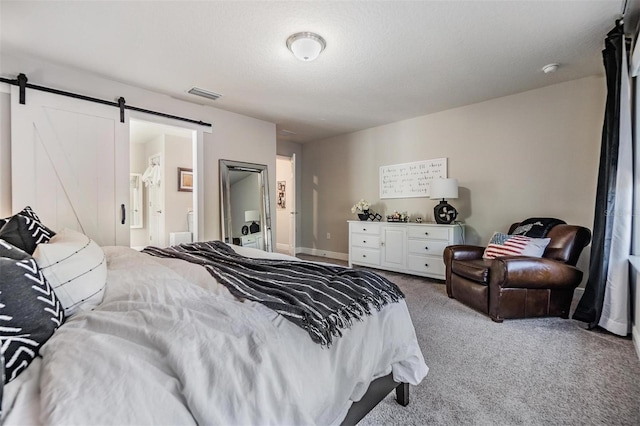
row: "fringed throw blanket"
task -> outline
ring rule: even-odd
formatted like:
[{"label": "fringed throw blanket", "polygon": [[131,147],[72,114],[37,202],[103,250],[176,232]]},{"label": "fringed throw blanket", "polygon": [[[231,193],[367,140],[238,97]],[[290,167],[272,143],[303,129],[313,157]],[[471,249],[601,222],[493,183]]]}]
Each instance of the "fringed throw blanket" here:
[{"label": "fringed throw blanket", "polygon": [[517,228],[512,233],[512,235],[523,235],[532,238],[545,238],[550,229],[559,224],[566,224],[566,222],[562,220],[553,218],[530,218],[521,222]]},{"label": "fringed throw blanket", "polygon": [[350,327],[353,320],[362,320],[364,315],[371,315],[371,306],[378,310],[387,304],[405,297],[398,287],[383,277],[369,271],[297,261],[249,258],[238,254],[226,244],[218,241],[184,244],[166,248],[146,247],[143,252],[154,256],[177,258],[204,266],[214,278],[227,287],[234,296],[258,302],[281,314],[290,321],[306,330],[313,341],[322,345],[330,346],[335,336],[342,336],[341,330]]}]

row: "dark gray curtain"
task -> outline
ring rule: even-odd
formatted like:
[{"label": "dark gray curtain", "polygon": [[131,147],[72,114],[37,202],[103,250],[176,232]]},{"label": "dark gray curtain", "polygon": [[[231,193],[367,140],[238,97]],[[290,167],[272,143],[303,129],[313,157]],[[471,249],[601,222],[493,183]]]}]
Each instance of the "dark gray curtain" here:
[{"label": "dark gray curtain", "polygon": [[620,140],[620,120],[621,74],[622,60],[626,47],[622,22],[617,22],[616,27],[609,32],[605,41],[605,48],[603,52],[603,60],[606,73],[607,95],[605,115],[603,127],[595,210],[588,281],[584,293],[573,315],[574,319],[588,323],[589,328],[596,327],[601,317],[605,294],[613,230],[614,212],[616,197],[616,183],[618,168],[618,155]]}]

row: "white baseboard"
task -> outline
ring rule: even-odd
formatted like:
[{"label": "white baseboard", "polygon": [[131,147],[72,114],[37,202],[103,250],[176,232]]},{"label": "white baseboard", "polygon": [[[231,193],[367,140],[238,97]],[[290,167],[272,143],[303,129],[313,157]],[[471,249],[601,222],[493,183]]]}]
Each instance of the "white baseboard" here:
[{"label": "white baseboard", "polygon": [[290,245],[288,244],[280,243],[276,243],[276,251],[279,253],[289,254],[291,249]]},{"label": "white baseboard", "polygon": [[299,247],[297,249],[297,253],[299,253],[328,258],[346,261],[348,261],[348,254],[317,249],[313,248]]}]

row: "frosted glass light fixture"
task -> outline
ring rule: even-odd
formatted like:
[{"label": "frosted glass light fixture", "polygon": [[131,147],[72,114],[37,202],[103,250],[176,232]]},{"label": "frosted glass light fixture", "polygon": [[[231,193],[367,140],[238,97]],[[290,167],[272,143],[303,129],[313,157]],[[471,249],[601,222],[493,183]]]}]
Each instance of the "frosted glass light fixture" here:
[{"label": "frosted glass light fixture", "polygon": [[288,48],[297,58],[303,61],[314,61],[326,47],[326,42],[322,37],[317,34],[309,32],[300,32],[290,36],[286,42]]}]

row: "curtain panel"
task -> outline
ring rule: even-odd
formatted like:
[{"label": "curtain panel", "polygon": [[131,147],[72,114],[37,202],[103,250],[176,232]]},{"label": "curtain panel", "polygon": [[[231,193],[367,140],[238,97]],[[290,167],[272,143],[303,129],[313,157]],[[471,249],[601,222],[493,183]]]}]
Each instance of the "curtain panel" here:
[{"label": "curtain panel", "polygon": [[583,295],[572,318],[588,323],[589,328],[600,326],[618,335],[626,336],[631,328],[630,316],[629,257],[631,248],[633,187],[630,78],[628,73],[627,50],[622,23],[617,23],[616,27],[610,31],[606,39],[603,54],[607,86],[607,96],[600,157],[588,282]]}]

